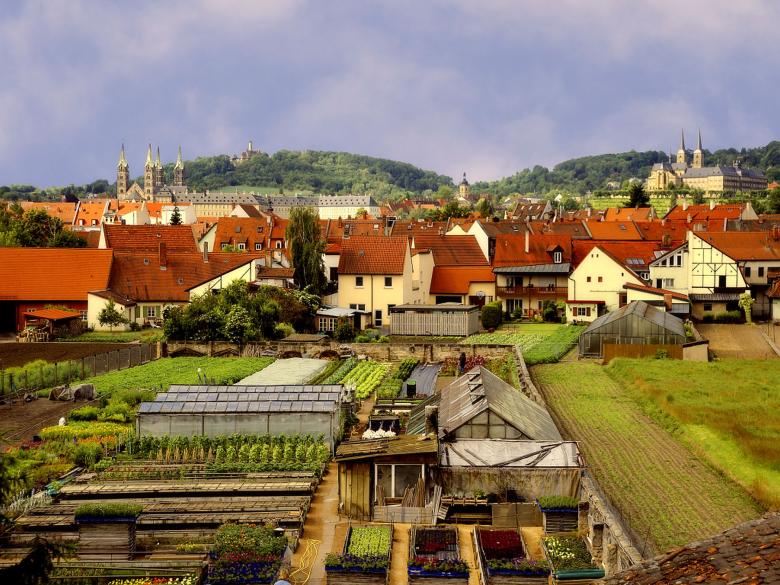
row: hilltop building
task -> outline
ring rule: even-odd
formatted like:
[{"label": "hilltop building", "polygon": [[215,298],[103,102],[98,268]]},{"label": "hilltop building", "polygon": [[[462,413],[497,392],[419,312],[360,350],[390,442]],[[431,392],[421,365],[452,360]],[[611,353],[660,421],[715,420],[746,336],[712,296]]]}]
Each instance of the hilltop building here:
[{"label": "hilltop building", "polygon": [[681,141],[674,163],[670,154],[668,162],[655,163],[646,182],[647,191],[663,191],[671,188],[684,186],[703,191],[708,194],[712,194],[728,192],[739,192],[763,190],[767,189],[767,179],[760,170],[744,168],[738,160],[731,166],[722,165],[703,167],[703,151],[700,131],[698,132],[697,148],[693,152],[691,165],[688,160],[688,152],[685,147],[684,132],[681,132]]},{"label": "hilltop building", "polygon": [[124,145],[122,145],[117,166],[117,198],[121,200],[149,201],[154,202],[173,202],[176,198],[188,194],[185,182],[185,170],[180,147],[173,172],[173,185],[165,185],[164,171],[158,146],[155,160],[153,159],[151,143],[149,144],[144,169],[142,186],[136,182],[130,183],[130,176],[129,165],[126,159]]}]

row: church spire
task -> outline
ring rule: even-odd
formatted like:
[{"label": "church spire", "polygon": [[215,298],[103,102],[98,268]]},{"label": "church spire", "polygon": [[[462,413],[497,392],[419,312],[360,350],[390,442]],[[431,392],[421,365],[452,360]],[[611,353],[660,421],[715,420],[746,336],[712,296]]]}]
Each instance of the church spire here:
[{"label": "church spire", "polygon": [[146,160],[146,166],[150,166],[153,164],[152,151],[152,147],[151,142],[148,146],[148,148]]},{"label": "church spire", "polygon": [[684,130],[681,130],[681,141],[679,150],[677,151],[676,164],[682,164],[687,165],[687,158],[684,139]]},{"label": "church spire", "polygon": [[693,154],[693,158],[692,165],[695,168],[702,168],[703,164],[703,152],[701,140],[701,133],[699,128],[698,134],[697,147]]},{"label": "church spire", "polygon": [[179,144],[178,151],[177,160],[175,164],[175,168],[182,168],[183,166],[181,147]]},{"label": "church spire", "polygon": [[701,132],[699,128],[698,133],[697,150],[701,151],[702,149],[701,136]]},{"label": "church spire", "polygon": [[157,168],[161,168],[162,166],[159,145],[157,148],[156,160],[155,165]]},{"label": "church spire", "polygon": [[684,133],[684,129],[681,129],[681,137],[680,150],[685,151]]},{"label": "church spire", "polygon": [[179,187],[185,187],[184,178],[184,164],[182,159],[181,146],[179,146],[178,151],[177,160],[174,167],[173,174],[174,182],[174,186]]},{"label": "church spire", "polygon": [[124,144],[122,144],[118,163],[118,168],[127,168],[128,164],[126,160],[125,153]]}]

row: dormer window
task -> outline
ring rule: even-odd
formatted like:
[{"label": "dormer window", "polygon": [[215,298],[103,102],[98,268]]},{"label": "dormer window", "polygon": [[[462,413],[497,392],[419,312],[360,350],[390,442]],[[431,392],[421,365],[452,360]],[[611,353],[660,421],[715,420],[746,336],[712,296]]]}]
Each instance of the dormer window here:
[{"label": "dormer window", "polygon": [[555,251],[553,255],[553,262],[557,264],[562,262],[562,253],[559,251]]}]

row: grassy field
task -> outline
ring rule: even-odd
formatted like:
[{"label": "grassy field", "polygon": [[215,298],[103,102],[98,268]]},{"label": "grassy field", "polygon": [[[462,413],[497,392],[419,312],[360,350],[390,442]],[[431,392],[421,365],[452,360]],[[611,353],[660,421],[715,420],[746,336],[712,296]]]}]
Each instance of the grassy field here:
[{"label": "grassy field", "polygon": [[524,359],[528,365],[557,362],[575,345],[584,327],[545,323],[511,323],[503,325],[493,333],[483,333],[470,336],[460,343],[467,345],[507,344],[520,346]]},{"label": "grassy field", "polygon": [[86,379],[84,383],[94,383],[97,393],[108,394],[127,389],[152,389],[165,390],[171,384],[198,384],[198,367],[208,379],[209,383],[218,384],[231,384],[271,364],[275,359],[268,357],[243,357],[239,358],[213,357],[181,357],[177,358],[164,358],[139,366]]},{"label": "grassy field", "polygon": [[[620,198],[598,197],[588,197],[588,203],[594,210],[601,210],[612,207],[622,207],[629,200],[628,197]],[[669,197],[659,199],[655,198],[650,199],[650,204],[654,209],[658,216],[662,217],[669,211]]]},{"label": "grassy field", "polygon": [[126,343],[138,341],[146,343],[154,343],[164,340],[164,335],[161,329],[153,329],[151,328],[138,331],[118,331],[114,332],[98,331],[87,332],[77,336],[59,339],[58,341],[69,342],[85,342],[94,343],[98,342],[107,343]]},{"label": "grassy field", "polygon": [[762,513],[760,507],[738,486],[713,470],[644,413],[641,408],[601,366],[589,363],[564,363],[534,366],[533,372],[559,425],[566,436],[578,441],[590,470],[639,539],[646,542],[657,552],[711,535]]},{"label": "grassy field", "polygon": [[769,508],[780,509],[780,364],[779,360],[731,360],[709,363],[657,360],[639,360],[615,359],[605,370],[655,420],[715,467],[741,485],[754,497]]}]

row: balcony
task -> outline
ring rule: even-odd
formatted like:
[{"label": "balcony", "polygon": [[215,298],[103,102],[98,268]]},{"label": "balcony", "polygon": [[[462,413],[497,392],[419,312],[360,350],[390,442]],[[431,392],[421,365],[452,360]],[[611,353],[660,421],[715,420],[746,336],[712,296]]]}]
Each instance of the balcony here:
[{"label": "balcony", "polygon": [[566,298],[568,291],[567,287],[551,286],[496,286],[496,293],[498,297],[531,297],[552,298],[559,297]]}]

